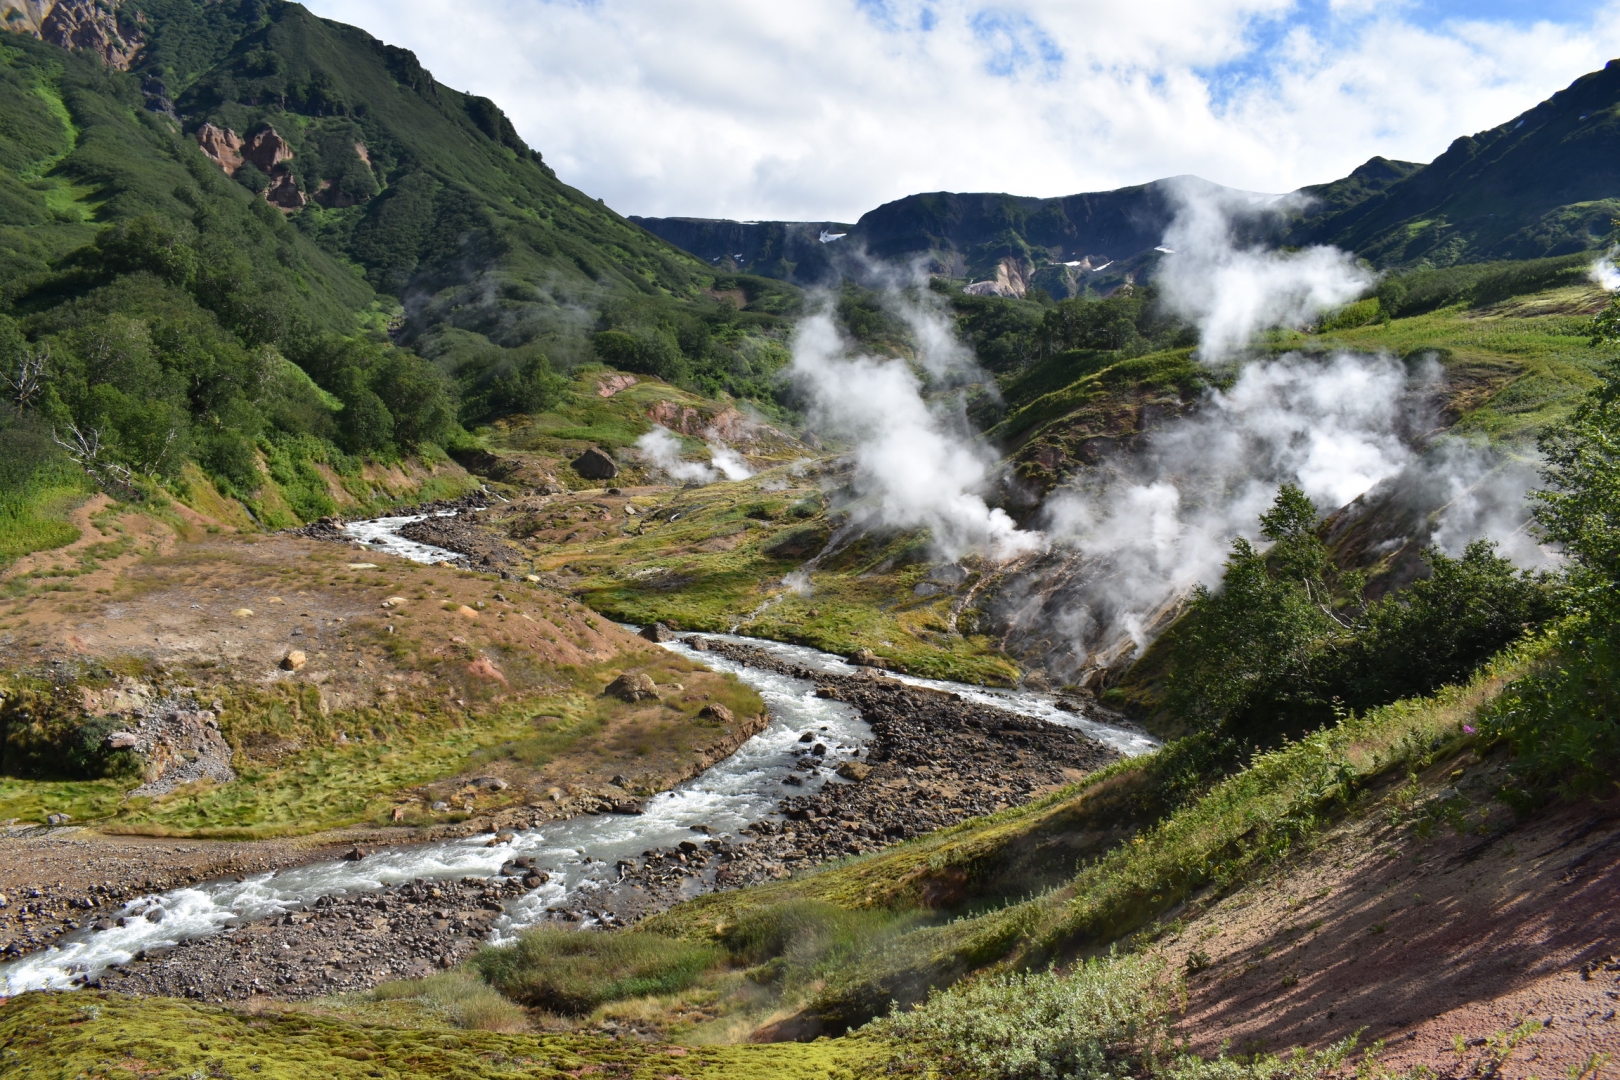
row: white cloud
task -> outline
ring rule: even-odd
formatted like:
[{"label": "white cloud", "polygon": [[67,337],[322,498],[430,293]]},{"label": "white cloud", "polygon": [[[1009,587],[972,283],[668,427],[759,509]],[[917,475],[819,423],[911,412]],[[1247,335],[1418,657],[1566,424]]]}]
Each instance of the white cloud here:
[{"label": "white cloud", "polygon": [[1620,52],[1620,10],[1600,9],[1582,24],[1461,21],[1420,27],[1401,3],[1335,0],[1329,21],[1313,26],[1290,0],[1167,0],[1149,5],[1104,0],[1010,0],[987,8],[961,0],[706,0],[472,0],[452,8],[425,0],[312,0],[312,9],[414,50],[442,82],[495,98],[564,179],[626,213],[851,220],[877,204],[915,192],[993,190],[1045,196],[1104,189],[1187,172],[1249,190],[1279,191],[1336,178],[1373,154],[1428,161],[1456,137],[1501,123]]}]

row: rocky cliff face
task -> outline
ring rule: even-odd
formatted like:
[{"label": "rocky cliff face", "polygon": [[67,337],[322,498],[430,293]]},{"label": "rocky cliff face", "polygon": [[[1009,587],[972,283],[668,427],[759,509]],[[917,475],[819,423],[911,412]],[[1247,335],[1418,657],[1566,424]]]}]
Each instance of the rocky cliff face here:
[{"label": "rocky cliff face", "polygon": [[263,194],[267,202],[285,211],[298,210],[308,202],[288,162],[296,156],[291,147],[272,126],[257,132],[245,140],[229,129],[222,130],[212,123],[206,123],[198,130],[196,138],[203,153],[221,167],[228,176],[235,177],[244,164],[250,163],[270,178],[270,183]]},{"label": "rocky cliff face", "polygon": [[127,71],[135,61],[145,42],[140,29],[141,15],[126,19],[122,10],[122,0],[0,0],[0,20],[8,30],[28,34],[64,48],[92,52],[110,67]]}]

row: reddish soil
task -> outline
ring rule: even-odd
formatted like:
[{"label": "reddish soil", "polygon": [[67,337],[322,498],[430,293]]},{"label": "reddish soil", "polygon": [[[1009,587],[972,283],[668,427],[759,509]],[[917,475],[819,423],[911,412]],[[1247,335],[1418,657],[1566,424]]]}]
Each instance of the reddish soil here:
[{"label": "reddish soil", "polygon": [[1182,1028],[1201,1052],[1324,1046],[1363,1030],[1362,1044],[1384,1040],[1383,1064],[1400,1070],[1423,1065],[1443,1075],[1463,1075],[1486,1065],[1492,1037],[1531,1019],[1544,1023],[1495,1072],[1500,1077],[1560,1074],[1601,1052],[1620,1058],[1620,904],[1620,801],[1559,806],[1521,823],[1489,803],[1490,769],[1454,761],[1433,769],[1429,791],[1449,781],[1469,803],[1466,834],[1431,818],[1432,831],[1390,818],[1390,801],[1332,831],[1310,854],[1265,882],[1246,888],[1198,917],[1165,949],[1175,963],[1189,969],[1190,1000]]}]

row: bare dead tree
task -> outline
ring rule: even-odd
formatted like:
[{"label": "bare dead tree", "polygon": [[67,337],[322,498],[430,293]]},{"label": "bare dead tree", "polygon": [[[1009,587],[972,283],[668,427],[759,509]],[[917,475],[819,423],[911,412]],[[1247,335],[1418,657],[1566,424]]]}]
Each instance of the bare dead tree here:
[{"label": "bare dead tree", "polygon": [[18,355],[13,365],[0,374],[11,397],[15,409],[20,413],[26,411],[36,403],[44,389],[46,370],[50,355],[48,347],[43,347],[38,350],[24,348]]},{"label": "bare dead tree", "polygon": [[142,497],[139,489],[134,486],[134,472],[123,464],[103,457],[105,448],[98,428],[90,427],[81,428],[76,422],[69,422],[67,437],[53,429],[52,438],[100,487],[126,501],[139,501]]}]

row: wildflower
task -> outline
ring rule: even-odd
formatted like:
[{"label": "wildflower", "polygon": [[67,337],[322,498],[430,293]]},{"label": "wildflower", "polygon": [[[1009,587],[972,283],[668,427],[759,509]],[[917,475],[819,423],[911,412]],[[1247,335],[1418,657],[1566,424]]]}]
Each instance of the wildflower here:
[{"label": "wildflower", "polygon": [[1468,734],[1472,734],[1476,733],[1476,729],[1472,726],[1465,723],[1463,726],[1463,731]]}]

